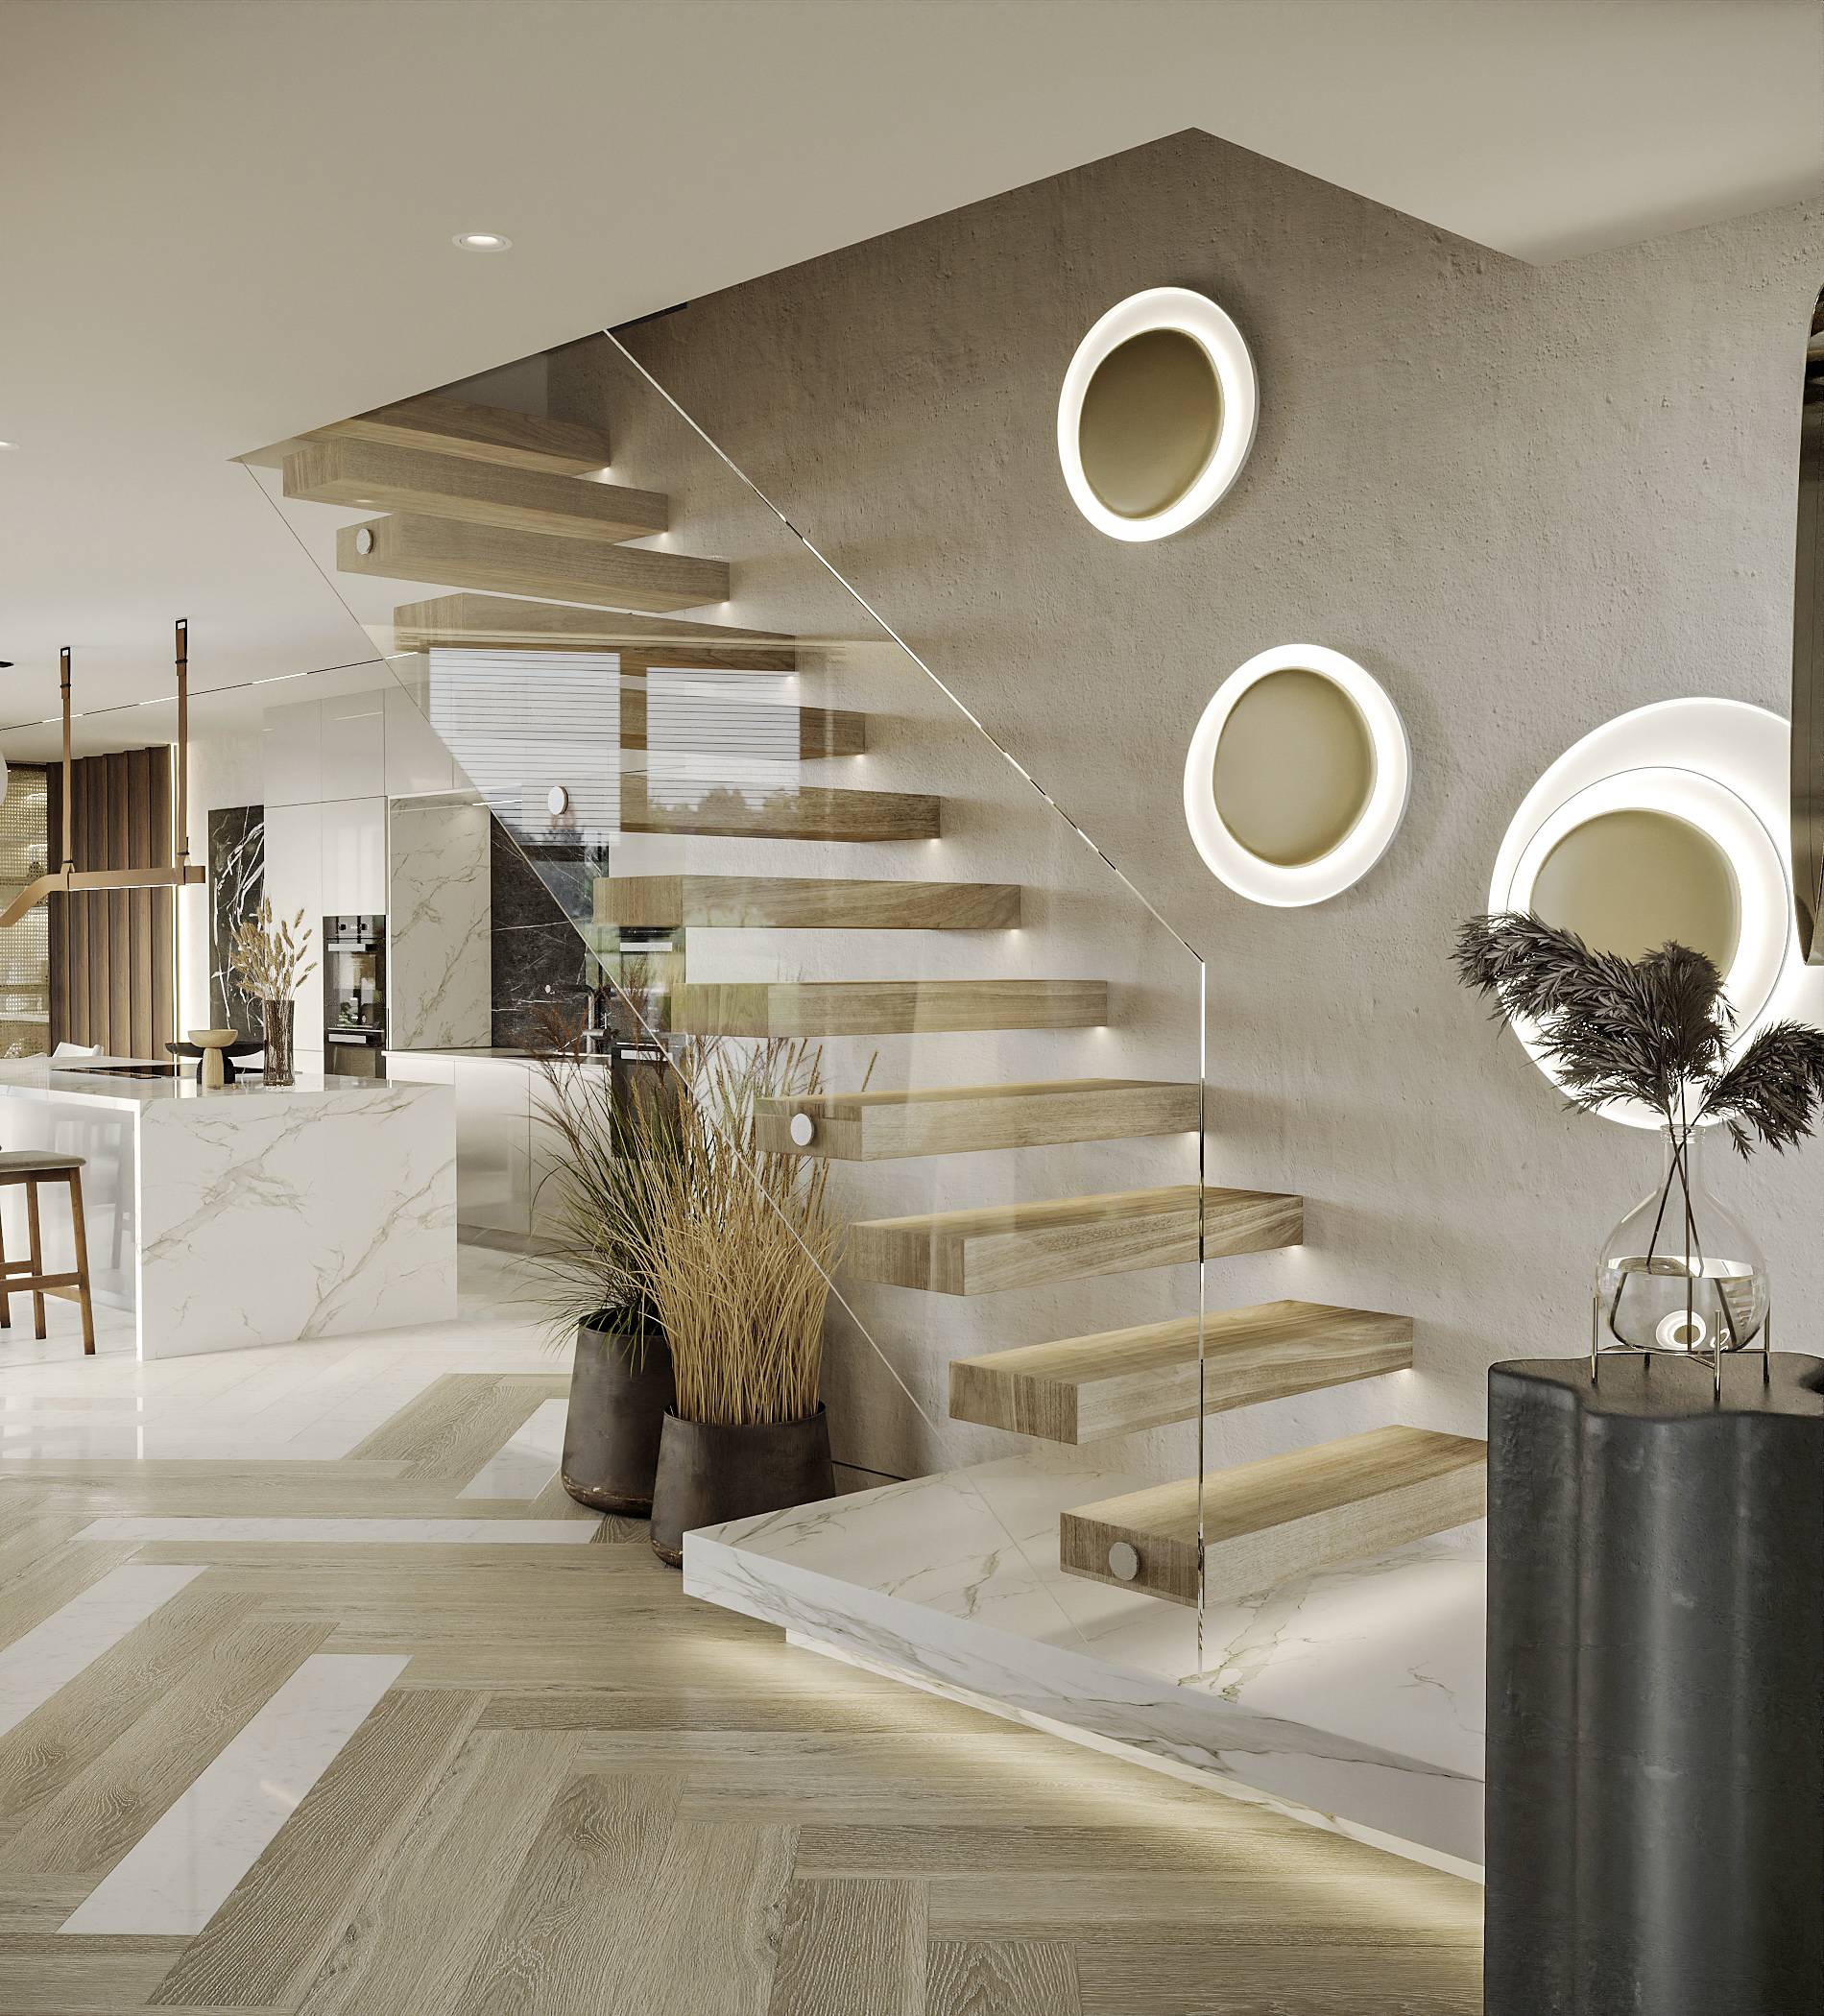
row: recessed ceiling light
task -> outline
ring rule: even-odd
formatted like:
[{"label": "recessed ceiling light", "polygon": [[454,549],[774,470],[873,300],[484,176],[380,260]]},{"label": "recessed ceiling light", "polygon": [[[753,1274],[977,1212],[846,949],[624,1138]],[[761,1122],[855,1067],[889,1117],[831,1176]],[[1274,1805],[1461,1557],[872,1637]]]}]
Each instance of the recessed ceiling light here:
[{"label": "recessed ceiling light", "polygon": [[512,240],[504,235],[487,232],[462,232],[454,235],[452,243],[460,249],[489,252],[504,251],[511,248]]}]

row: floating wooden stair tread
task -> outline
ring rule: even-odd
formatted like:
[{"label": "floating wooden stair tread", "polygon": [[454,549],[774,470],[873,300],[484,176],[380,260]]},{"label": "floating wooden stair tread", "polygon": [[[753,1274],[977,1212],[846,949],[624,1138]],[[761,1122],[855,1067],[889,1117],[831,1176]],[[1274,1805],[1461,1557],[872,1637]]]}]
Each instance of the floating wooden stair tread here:
[{"label": "floating wooden stair tread", "polygon": [[813,928],[976,930],[1017,928],[1020,914],[1020,893],[1017,884],[936,883],[685,875],[666,876],[600,877],[595,883],[595,923],[636,927]]},{"label": "floating wooden stair tread", "polygon": [[[1478,1519],[1486,1509],[1486,1445],[1479,1441],[1398,1426],[1381,1428],[1206,1476],[1202,1502],[1206,1598],[1216,1602],[1246,1596],[1316,1570],[1383,1550]],[[1068,1572],[1194,1606],[1197,1593],[1198,1486],[1192,1477],[1074,1509],[1061,1518],[1061,1564]],[[1130,1548],[1139,1564],[1132,1577],[1113,1572],[1110,1549]]]},{"label": "floating wooden stair tread", "polygon": [[1107,1020],[1107,985],[1101,981],[957,980],[934,981],[686,984],[672,996],[672,1026],[680,1032],[754,1038],[835,1036],[1017,1029],[1056,1029],[1098,1026]]},{"label": "floating wooden stair tread", "polygon": [[1026,1346],[951,1361],[949,1412],[953,1418],[1069,1445],[1198,1418],[1200,1382],[1204,1414],[1390,1373],[1412,1364],[1412,1323],[1408,1317],[1293,1301],[1275,1302],[1191,1317]]},{"label": "floating wooden stair tread", "polygon": [[276,468],[303,444],[334,440],[352,440],[436,450],[499,466],[574,476],[600,470],[610,463],[609,438],[599,429],[432,395],[422,395],[359,415],[242,457],[242,461]]},{"label": "floating wooden stair tread", "polygon": [[406,653],[438,649],[619,652],[624,665],[772,672],[794,670],[798,660],[793,639],[774,634],[674,618],[589,609],[468,592],[457,592],[396,607],[393,615],[396,650]]},{"label": "floating wooden stair tread", "polygon": [[[604,607],[664,611],[720,603],[729,597],[730,571],[726,564],[669,552],[409,514],[399,514],[339,529],[336,560],[340,571],[555,597]],[[372,536],[370,551],[358,550],[363,534]]]},{"label": "floating wooden stair tread", "polygon": [[[1163,1135],[1197,1129],[1201,1119],[1200,1089],[1196,1084],[1112,1079],[1086,1079],[1035,1083],[823,1094],[760,1100],[756,1119],[757,1143],[766,1150],[845,1161],[863,1161]],[[795,1142],[791,1123],[802,1115],[813,1130],[808,1143]]]},{"label": "floating wooden stair tread", "polygon": [[1302,1240],[1302,1199],[1295,1195],[1219,1188],[1204,1188],[1201,1214],[1197,1186],[1187,1185],[863,1222],[852,1226],[846,1262],[852,1274],[865,1281],[949,1294],[968,1295],[1197,1261],[1201,1231],[1204,1257],[1221,1257],[1296,1244]]},{"label": "floating wooden stair tread", "polygon": [[351,439],[306,443],[283,464],[283,492],[288,498],[381,510],[412,512],[480,524],[615,541],[663,532],[669,523],[669,501],[659,493],[415,448]]},{"label": "floating wooden stair tread", "polygon": [[804,785],[763,800],[752,800],[732,789],[717,791],[697,805],[652,803],[647,780],[641,772],[628,772],[622,777],[620,823],[624,831],[866,843],[934,838],[941,832],[941,800],[925,794],[850,791]]}]

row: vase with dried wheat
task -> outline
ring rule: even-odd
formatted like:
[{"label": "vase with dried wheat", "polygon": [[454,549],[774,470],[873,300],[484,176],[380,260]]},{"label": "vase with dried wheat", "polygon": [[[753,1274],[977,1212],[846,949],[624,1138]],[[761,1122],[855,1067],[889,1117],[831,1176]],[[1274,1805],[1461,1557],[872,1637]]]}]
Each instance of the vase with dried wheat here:
[{"label": "vase with dried wheat", "polygon": [[270,900],[262,900],[257,916],[237,923],[230,941],[229,972],[246,996],[261,1002],[264,1044],[263,1083],[277,1086],[293,1084],[295,996],[297,989],[315,969],[316,961],[307,957],[308,937],[301,908],[290,921],[276,917]]},{"label": "vase with dried wheat", "polygon": [[826,1162],[759,1148],[756,1121],[761,1100],[812,1094],[821,1088],[819,1049],[782,1039],[743,1045],[693,1039],[676,1060],[685,1092],[673,1109],[633,1118],[642,1135],[667,1130],[647,1158],[655,1188],[641,1234],[648,1293],[671,1349],[676,1403],[663,1424],[654,1499],[652,1545],[661,1559],[680,1566],[684,1531],[833,1495],[828,1422],[820,1396],[824,1317],[843,1231],[828,1194]]},{"label": "vase with dried wheat", "polygon": [[675,1114],[683,1084],[661,1060],[635,1079],[585,1049],[584,1022],[571,1016],[540,1018],[535,1032],[536,1115],[550,1145],[537,1199],[541,1240],[529,1264],[536,1293],[549,1313],[554,1343],[573,1344],[571,1380],[560,1476],[567,1493],[582,1504],[621,1515],[645,1516],[651,1512],[663,1418],[676,1401],[670,1354],[656,1311],[648,1270],[654,1208],[666,1187],[662,1171],[679,1145]]}]

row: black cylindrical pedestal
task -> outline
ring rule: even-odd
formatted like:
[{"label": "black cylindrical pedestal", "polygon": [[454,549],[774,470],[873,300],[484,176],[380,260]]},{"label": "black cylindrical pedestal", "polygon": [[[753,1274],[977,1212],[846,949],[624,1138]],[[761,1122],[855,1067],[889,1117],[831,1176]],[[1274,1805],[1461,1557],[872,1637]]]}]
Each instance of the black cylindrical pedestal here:
[{"label": "black cylindrical pedestal", "polygon": [[1824,1359],[1776,1355],[1767,1384],[1759,1354],[1726,1358],[1720,1404],[1708,1363],[1620,1354],[1604,1357],[1593,1387],[1587,1359],[1503,1364],[1490,1371],[1490,1566],[1485,2011],[1504,2016],[1816,2016],[1824,1998]]}]

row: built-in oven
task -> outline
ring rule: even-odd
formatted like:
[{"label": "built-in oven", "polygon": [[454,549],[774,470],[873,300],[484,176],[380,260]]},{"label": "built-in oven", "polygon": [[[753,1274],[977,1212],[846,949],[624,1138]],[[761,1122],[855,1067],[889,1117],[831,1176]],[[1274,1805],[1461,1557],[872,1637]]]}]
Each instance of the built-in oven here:
[{"label": "built-in oven", "polygon": [[324,1071],[337,1075],[379,1078],[385,1075],[386,1016],[385,917],[378,914],[342,914],[324,917]]}]

